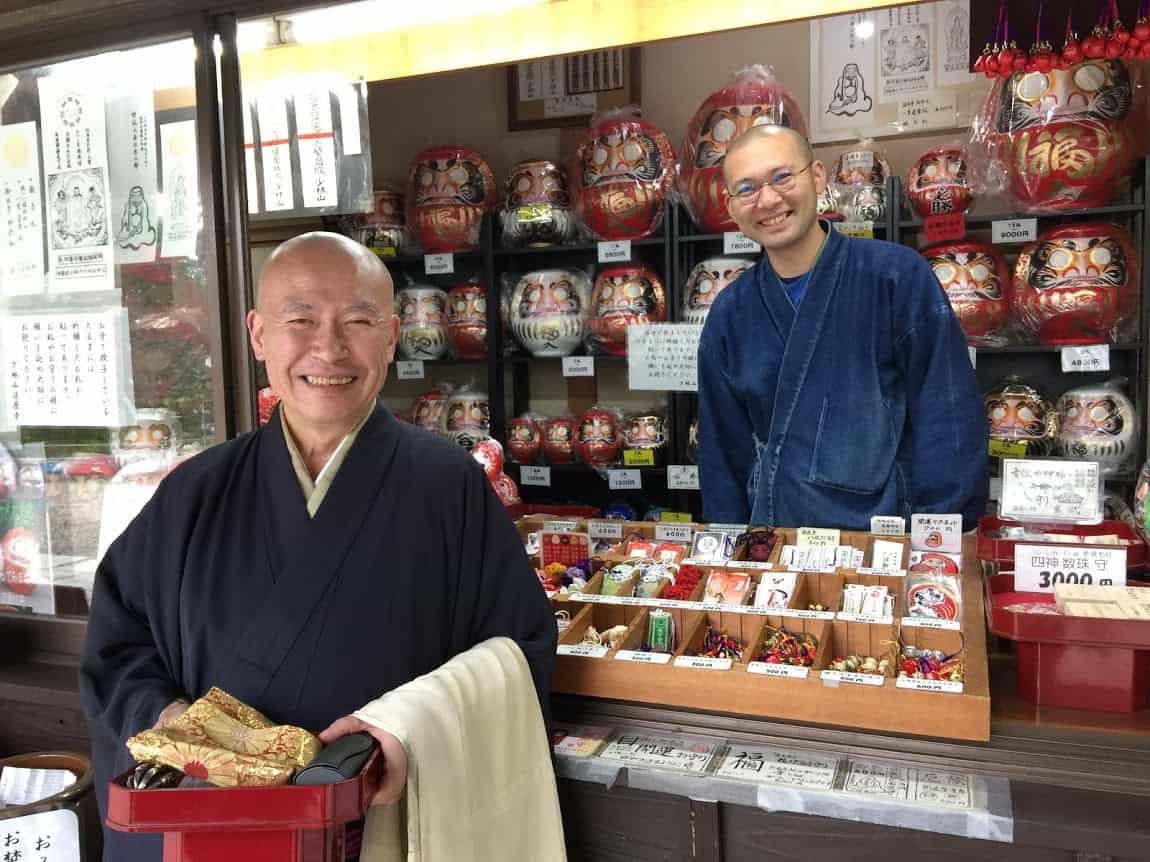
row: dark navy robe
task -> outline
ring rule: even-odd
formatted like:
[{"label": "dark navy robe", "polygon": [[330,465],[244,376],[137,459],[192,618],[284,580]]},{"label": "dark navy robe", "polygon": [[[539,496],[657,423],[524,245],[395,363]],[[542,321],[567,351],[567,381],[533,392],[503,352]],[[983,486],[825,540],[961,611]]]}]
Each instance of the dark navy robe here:
[{"label": "dark navy robe", "polygon": [[[479,642],[499,634],[516,640],[527,658],[542,705],[547,703],[557,635],[553,615],[514,527],[477,462],[459,447],[400,421],[380,406],[362,427],[314,518],[309,518],[277,414],[265,428],[215,447],[175,469],[106,555],[98,568],[81,674],[81,695],[89,721],[101,813],[105,811],[107,781],[132,767],[124,740],[153,725],[163,707],[180,696],[193,700],[217,685],[274,720],[318,731],[388,691],[434,669]],[[159,839],[106,830],[105,861],[160,862]]]},{"label": "dark navy robe", "polygon": [[910,248],[877,240],[850,239],[831,229],[797,309],[766,257],[717,296],[704,327],[699,349],[699,460],[705,519],[712,522],[834,527],[867,531],[872,515],[909,516],[913,513],[961,513],[967,530],[984,511],[988,490],[987,425],[983,401],[968,355],[964,335],[941,286],[921,256]]}]

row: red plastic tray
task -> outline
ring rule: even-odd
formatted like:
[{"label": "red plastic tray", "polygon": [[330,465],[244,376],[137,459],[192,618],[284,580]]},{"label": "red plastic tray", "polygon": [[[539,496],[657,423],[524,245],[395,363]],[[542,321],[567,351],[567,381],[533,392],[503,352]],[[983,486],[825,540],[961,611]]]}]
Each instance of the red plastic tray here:
[{"label": "red plastic tray", "polygon": [[582,519],[601,517],[601,509],[586,505],[530,504],[520,503],[505,507],[512,519],[516,521],[525,516],[532,515],[552,515],[558,517]]},{"label": "red plastic tray", "polygon": [[1141,570],[1146,564],[1146,544],[1133,528],[1121,521],[1108,520],[1092,525],[1045,524],[1036,522],[1031,523],[1004,519],[994,516],[984,516],[979,519],[976,556],[982,561],[1014,566],[1014,547],[1020,542],[1027,544],[1040,543],[1035,540],[1026,540],[994,538],[987,534],[1004,527],[1024,526],[1050,533],[1083,536],[1115,535],[1130,540],[1130,544],[1116,547],[1125,547],[1127,551],[1127,570]]}]

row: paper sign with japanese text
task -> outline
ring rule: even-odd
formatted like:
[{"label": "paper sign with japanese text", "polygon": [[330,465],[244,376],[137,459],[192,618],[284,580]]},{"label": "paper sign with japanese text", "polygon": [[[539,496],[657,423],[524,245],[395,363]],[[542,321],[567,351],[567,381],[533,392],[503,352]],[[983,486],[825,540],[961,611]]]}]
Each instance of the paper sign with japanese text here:
[{"label": "paper sign with japanese text", "polygon": [[913,549],[927,551],[939,551],[951,553],[962,553],[962,516],[958,514],[913,514],[912,518],[911,539]]}]

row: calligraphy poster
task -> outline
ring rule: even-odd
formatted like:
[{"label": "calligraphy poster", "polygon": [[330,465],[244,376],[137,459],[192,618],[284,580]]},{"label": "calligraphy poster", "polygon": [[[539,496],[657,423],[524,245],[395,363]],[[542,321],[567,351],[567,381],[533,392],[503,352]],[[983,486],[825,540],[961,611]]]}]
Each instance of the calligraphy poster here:
[{"label": "calligraphy poster", "polygon": [[282,96],[271,94],[261,94],[257,99],[257,109],[260,137],[260,151],[264,185],[264,210],[270,212],[294,209],[294,192],[291,162],[291,151],[286,104]]},{"label": "calligraphy poster", "polygon": [[338,205],[338,183],[330,92],[327,87],[313,87],[295,92],[293,99],[299,150],[301,187],[305,208],[334,207]]},{"label": "calligraphy poster", "polygon": [[105,129],[105,107],[102,87],[97,83],[64,80],[49,76],[38,81],[43,136],[45,213],[48,225],[49,285],[54,293],[114,289],[113,258],[109,211],[109,184]]},{"label": "calligraphy poster", "polygon": [[5,228],[0,243],[0,297],[40,293],[44,291],[43,222],[43,201],[41,193],[37,133],[35,121],[0,127],[0,224]]},{"label": "calligraphy poster", "polygon": [[160,125],[160,140],[162,159],[164,207],[163,211],[161,256],[196,259],[200,216],[195,120],[187,120]]},{"label": "calligraphy poster", "polygon": [[635,325],[627,327],[628,380],[630,390],[697,391],[697,357],[699,341],[703,327],[699,325],[672,323],[668,324]]},{"label": "calligraphy poster", "polygon": [[156,259],[158,240],[157,161],[152,84],[146,83],[125,92],[120,92],[109,97],[106,110],[107,124],[110,131],[109,160],[111,183],[111,207],[115,261],[119,264],[149,262]]},{"label": "calligraphy poster", "polygon": [[122,308],[87,311],[10,315],[0,320],[4,345],[4,388],[11,420],[18,425],[98,427],[119,427],[135,423],[127,310]]},{"label": "calligraphy poster", "polygon": [[4,820],[0,832],[0,843],[6,843],[6,847],[0,849],[0,861],[6,857],[14,862],[77,862],[81,859],[79,839],[79,823],[77,815],[73,810],[57,809]]},{"label": "calligraphy poster", "polygon": [[246,185],[247,189],[247,206],[249,214],[256,214],[260,212],[259,197],[259,190],[257,178],[255,148],[253,128],[251,114],[251,105],[245,101],[243,107],[243,131]]}]

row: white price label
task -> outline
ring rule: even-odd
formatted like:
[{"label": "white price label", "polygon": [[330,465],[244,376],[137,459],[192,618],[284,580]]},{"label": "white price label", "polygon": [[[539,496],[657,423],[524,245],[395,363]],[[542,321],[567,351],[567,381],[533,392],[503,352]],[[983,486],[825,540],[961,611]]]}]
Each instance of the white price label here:
[{"label": "white price label", "polygon": [[542,531],[549,532],[574,532],[577,528],[578,522],[574,520],[546,520],[543,525]]},{"label": "white price label", "polygon": [[642,486],[641,479],[641,474],[639,470],[613,469],[608,471],[608,481],[609,489],[614,490],[640,490]]},{"label": "white price label", "polygon": [[893,618],[875,615],[851,613],[847,612],[840,612],[835,616],[839,620],[859,623],[876,624],[889,624],[893,622]]},{"label": "white price label", "polygon": [[784,609],[775,611],[778,615],[798,619],[819,619],[830,620],[834,619],[836,615],[834,611],[821,611],[788,609]]},{"label": "white price label", "polygon": [[723,252],[725,255],[755,253],[761,252],[762,246],[754,240],[746,236],[742,232],[732,231],[728,231],[723,233]]},{"label": "white price label", "polygon": [[963,682],[944,680],[919,679],[908,677],[898,677],[896,681],[896,687],[902,689],[908,689],[933,692],[958,693],[963,693]]},{"label": "white price label", "polygon": [[797,534],[797,547],[837,547],[840,543],[840,533],[839,529],[804,527],[799,527]]},{"label": "white price label", "polygon": [[968,355],[972,368],[977,368],[977,348],[972,346],[968,346]]},{"label": "white price label", "polygon": [[587,525],[587,530],[590,538],[598,540],[621,540],[623,536],[623,522],[615,520],[590,520]]},{"label": "white price label", "polygon": [[533,486],[550,487],[551,483],[551,472],[550,467],[540,466],[522,466],[520,470],[520,484]]},{"label": "white price label", "polygon": [[996,244],[1019,243],[1034,241],[1037,236],[1037,219],[1031,218],[1026,219],[996,220],[992,221],[992,242]]},{"label": "white price label", "polygon": [[562,644],[557,647],[557,655],[582,657],[601,658],[605,656],[609,650],[609,646],[588,644]]},{"label": "white price label", "polygon": [[595,377],[595,361],[593,357],[577,357],[563,357],[562,362],[562,375],[565,377]]},{"label": "white price label", "polygon": [[655,538],[657,542],[667,542],[684,544],[688,544],[692,541],[693,529],[691,525],[667,523],[657,523],[655,529]]},{"label": "white price label", "polygon": [[1017,544],[1014,549],[1015,565],[1015,591],[1053,593],[1056,584],[1078,584],[1104,586],[1126,586],[1126,549],[1079,545],[1037,545]]},{"label": "white price label", "polygon": [[962,553],[962,516],[958,514],[913,514],[912,518],[911,533],[911,547],[916,550],[955,553]]},{"label": "white price label", "polygon": [[631,260],[631,240],[623,240],[621,241],[604,241],[598,243],[598,262],[602,263],[619,262],[626,262]]},{"label": "white price label", "polygon": [[443,253],[439,254],[424,254],[425,274],[429,275],[448,274],[454,273],[454,262],[452,253]]},{"label": "white price label", "polygon": [[1097,372],[1110,370],[1110,347],[1106,344],[1099,345],[1075,346],[1065,346],[1061,348],[1061,367],[1063,372]]},{"label": "white price label", "polygon": [[821,678],[825,684],[836,685],[840,683],[845,683],[881,687],[884,683],[885,677],[878,674],[870,674],[823,670],[821,674]]},{"label": "white price label", "polygon": [[768,676],[794,678],[800,678],[804,679],[808,677],[810,668],[806,667],[754,661],[748,664],[747,668],[748,672]]},{"label": "white price label", "polygon": [[999,501],[1000,518],[1025,521],[1040,521],[1044,520],[1090,524],[1099,523],[1103,518],[1098,462],[1005,458],[1002,467],[1003,479]]},{"label": "white price label", "polygon": [[904,617],[901,621],[901,627],[958,631],[961,627],[959,620],[949,620],[937,619],[926,617]]},{"label": "white price label", "polygon": [[678,667],[687,668],[717,670],[729,670],[733,664],[731,658],[720,658],[696,656],[679,656],[675,658],[674,666]]},{"label": "white price label", "polygon": [[425,378],[424,360],[396,361],[397,375],[398,379],[403,380],[421,380]]},{"label": "white price label", "polygon": [[667,486],[669,490],[699,490],[699,478],[698,467],[694,465],[669,465],[667,469]]},{"label": "white price label", "polygon": [[897,516],[872,516],[870,524],[870,530],[872,534],[879,535],[901,536],[905,534],[905,519]]},{"label": "white price label", "polygon": [[665,664],[669,663],[672,657],[670,653],[654,652],[648,652],[632,650],[621,650],[616,653],[615,657],[617,660],[653,664]]}]

